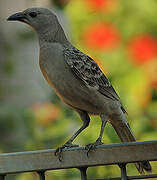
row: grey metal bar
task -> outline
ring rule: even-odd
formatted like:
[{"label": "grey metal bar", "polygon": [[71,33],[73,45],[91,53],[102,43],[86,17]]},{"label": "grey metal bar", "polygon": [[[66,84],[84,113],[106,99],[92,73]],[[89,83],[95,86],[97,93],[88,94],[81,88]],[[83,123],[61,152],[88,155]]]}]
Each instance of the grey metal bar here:
[{"label": "grey metal bar", "polygon": [[87,167],[83,167],[81,168],[77,168],[80,170],[81,176],[81,180],[87,180],[87,175],[86,170],[87,172]]},{"label": "grey metal bar", "polygon": [[148,160],[153,161],[157,160],[157,141],[146,141],[144,142],[136,142],[120,144],[104,145],[98,146],[97,150],[89,152],[89,157],[86,156],[86,152],[84,148],[85,147],[66,149],[68,150],[63,150],[63,160],[61,163],[58,159],[54,154],[55,150],[44,150],[28,152],[8,153],[0,154],[0,174],[18,173],[23,172],[39,171],[46,170],[64,169],[69,168],[74,168],[87,167],[104,165],[117,164],[133,162]]},{"label": "grey metal bar", "polygon": [[[145,179],[152,178],[150,179],[157,178],[157,174],[149,174],[151,175],[147,175],[133,176],[127,176],[127,180],[131,180],[140,179]],[[114,178],[110,178],[96,179],[90,179],[93,180],[121,180],[121,177],[116,177]]]},{"label": "grey metal bar", "polygon": [[126,164],[119,164],[119,166],[121,170],[121,180],[127,180],[127,175],[126,168]]},{"label": "grey metal bar", "polygon": [[5,180],[5,175],[0,175],[0,180]]},{"label": "grey metal bar", "polygon": [[45,180],[45,172],[43,171],[38,171],[40,172],[36,172],[39,174],[40,178],[40,180]]},{"label": "grey metal bar", "polygon": [[129,175],[128,180],[138,179],[142,179],[153,178],[157,178],[157,174],[149,174],[151,175],[147,175],[135,176],[130,176]]}]

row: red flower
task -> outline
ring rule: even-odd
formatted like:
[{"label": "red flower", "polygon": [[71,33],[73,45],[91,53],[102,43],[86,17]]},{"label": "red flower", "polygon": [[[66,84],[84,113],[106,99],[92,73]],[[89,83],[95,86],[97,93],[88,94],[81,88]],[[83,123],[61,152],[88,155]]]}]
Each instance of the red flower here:
[{"label": "red flower", "polygon": [[119,32],[118,31],[114,26],[110,24],[98,23],[94,23],[90,25],[84,30],[83,37],[84,42],[89,48],[103,50],[110,49],[116,47],[119,42],[120,38]]},{"label": "red flower", "polygon": [[153,36],[147,35],[136,36],[130,43],[129,46],[129,52],[134,61],[139,64],[143,64],[152,60],[156,57],[157,53],[157,45],[156,41]]},{"label": "red flower", "polygon": [[90,7],[95,10],[98,11],[107,10],[112,9],[113,5],[114,7],[115,0],[86,0]]}]

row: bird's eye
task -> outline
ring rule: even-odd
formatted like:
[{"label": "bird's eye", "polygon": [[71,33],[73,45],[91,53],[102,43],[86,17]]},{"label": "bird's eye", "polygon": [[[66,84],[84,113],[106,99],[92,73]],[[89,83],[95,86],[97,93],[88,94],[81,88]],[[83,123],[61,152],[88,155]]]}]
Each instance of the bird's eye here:
[{"label": "bird's eye", "polygon": [[31,12],[30,11],[29,16],[33,18],[37,16],[37,13],[35,12]]}]

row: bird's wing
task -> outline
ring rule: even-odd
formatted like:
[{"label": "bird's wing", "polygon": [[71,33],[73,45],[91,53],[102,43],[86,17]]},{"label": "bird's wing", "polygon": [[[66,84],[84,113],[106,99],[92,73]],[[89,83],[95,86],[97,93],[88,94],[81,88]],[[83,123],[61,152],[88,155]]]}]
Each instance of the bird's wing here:
[{"label": "bird's wing", "polygon": [[110,99],[120,101],[120,99],[116,92],[107,78],[103,73],[99,67],[94,60],[77,49],[73,47],[69,47],[71,48],[65,48],[63,52],[66,63],[68,64],[75,75],[85,83],[85,85],[92,87],[93,87],[102,94]]}]

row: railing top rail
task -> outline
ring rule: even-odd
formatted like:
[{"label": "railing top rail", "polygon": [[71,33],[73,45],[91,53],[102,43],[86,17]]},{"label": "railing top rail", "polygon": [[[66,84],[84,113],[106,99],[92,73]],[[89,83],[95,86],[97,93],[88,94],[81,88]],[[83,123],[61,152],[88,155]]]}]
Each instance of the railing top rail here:
[{"label": "railing top rail", "polygon": [[89,157],[87,157],[85,149],[82,147],[68,149],[63,151],[63,160],[61,163],[58,159],[54,154],[55,150],[53,149],[34,151],[25,152],[5,153],[0,154],[0,174],[5,174],[25,172],[38,171],[42,171],[60,169],[74,168],[87,167],[105,165],[115,164],[126,163],[141,161],[148,160],[153,161],[157,160],[157,141],[146,141],[142,142],[133,142],[129,143],[119,144],[104,145],[98,146],[96,150],[90,152]]}]

